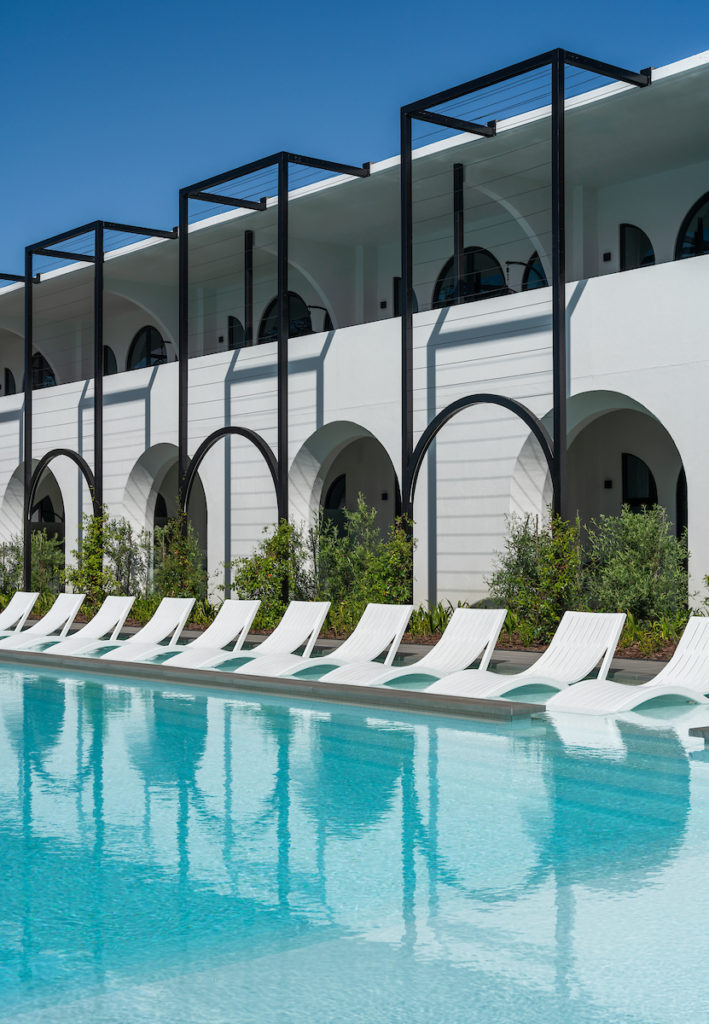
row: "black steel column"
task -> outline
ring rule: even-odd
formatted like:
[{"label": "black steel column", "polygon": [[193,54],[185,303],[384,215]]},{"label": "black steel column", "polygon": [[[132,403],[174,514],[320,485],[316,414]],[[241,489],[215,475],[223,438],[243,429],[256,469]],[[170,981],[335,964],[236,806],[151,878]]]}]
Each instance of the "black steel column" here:
[{"label": "black steel column", "polygon": [[552,108],[551,131],[552,248],[553,384],[553,439],[554,443],[553,506],[554,512],[562,516],[566,516],[567,454],[567,369],[565,228],[565,162],[564,117],[565,69],[563,51],[558,50],[553,53],[551,68],[551,104]]},{"label": "black steel column", "polygon": [[282,152],[278,158],[278,244],[277,248],[278,308],[277,373],[277,406],[278,491],[279,519],[288,518],[288,365],[289,308],[288,285],[288,200],[289,176],[288,155]]},{"label": "black steel column", "polygon": [[94,279],[94,349],[93,353],[94,399],[94,462],[93,469],[95,485],[93,499],[93,508],[100,508],[103,504],[103,377],[104,371],[103,328],[104,272],[104,222],[97,222],[94,231],[95,250]]},{"label": "black steel column", "polygon": [[24,487],[23,514],[23,574],[25,590],[31,590],[31,529],[29,499],[32,475],[32,361],[33,329],[33,256],[31,250],[26,249],[25,254],[24,363],[24,414],[23,421],[24,443],[24,471],[23,475]]},{"label": "black steel column", "polygon": [[246,230],[244,237],[244,344],[250,346],[253,342],[253,268],[254,234],[252,230]]},{"label": "black steel column", "polygon": [[401,372],[401,376],[402,488],[402,514],[411,517],[413,512],[410,473],[410,461],[413,449],[413,250],[412,140],[411,117],[402,110],[400,127],[401,135],[401,178]]},{"label": "black steel column", "polygon": [[456,304],[463,302],[463,274],[464,252],[464,195],[463,191],[464,175],[464,166],[457,162],[453,168],[453,201],[454,216],[453,223],[454,245],[453,265],[455,285],[455,300]]},{"label": "black steel column", "polygon": [[188,369],[189,347],[188,324],[189,324],[188,281],[189,260],[188,241],[188,224],[189,194],[181,190],[179,196],[179,223],[178,232],[179,242],[178,265],[178,485],[180,490],[179,501],[182,507],[182,494],[188,463]]}]

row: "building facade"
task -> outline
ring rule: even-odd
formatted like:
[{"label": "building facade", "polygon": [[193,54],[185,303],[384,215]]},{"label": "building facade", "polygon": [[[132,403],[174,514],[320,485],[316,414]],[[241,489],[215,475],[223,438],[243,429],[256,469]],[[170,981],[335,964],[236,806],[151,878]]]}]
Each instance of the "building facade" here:
[{"label": "building facade", "polygon": [[658,502],[680,531],[688,525],[693,589],[709,571],[709,537],[702,520],[707,479],[702,419],[709,376],[704,336],[709,300],[709,145],[701,130],[709,95],[709,53],[661,69],[632,73],[557,51],[403,109],[404,157],[352,167],[281,153],[181,190],[179,230],[159,232],[100,222],[29,247],[25,275],[0,287],[0,531],[4,539],[40,524],[61,535],[70,556],[94,494],[141,530],[165,520],[185,497],[214,582],[224,580],[223,563],[250,551],[279,514],[309,524],[322,506],[336,513],[363,494],[386,528],[399,510],[413,510],[416,600],[478,600],[506,532],[505,517],[515,513],[543,516],[549,503],[583,519]]}]

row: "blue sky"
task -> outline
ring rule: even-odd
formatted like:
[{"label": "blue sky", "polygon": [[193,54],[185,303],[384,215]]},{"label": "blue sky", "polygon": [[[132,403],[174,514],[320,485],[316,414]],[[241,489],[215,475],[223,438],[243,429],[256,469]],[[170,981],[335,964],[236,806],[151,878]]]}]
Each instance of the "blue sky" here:
[{"label": "blue sky", "polygon": [[632,68],[659,66],[709,47],[709,4],[705,2],[557,2],[435,2],[283,3],[249,4],[138,0],[37,0],[32,5],[6,2],[0,39],[0,74],[3,80],[3,144],[0,171],[4,205],[0,243],[0,271],[22,272],[24,245],[95,218],[170,227],[177,222],[177,190],[182,185],[282,148],[353,163],[384,158],[398,151],[398,109],[402,103],[558,45]]}]

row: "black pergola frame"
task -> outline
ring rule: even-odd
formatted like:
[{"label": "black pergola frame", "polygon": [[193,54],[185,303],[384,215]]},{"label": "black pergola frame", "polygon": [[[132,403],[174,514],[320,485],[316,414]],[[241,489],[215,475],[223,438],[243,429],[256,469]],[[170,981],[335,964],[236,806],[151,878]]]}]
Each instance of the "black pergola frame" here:
[{"label": "black pergola frame", "polygon": [[[552,477],[554,513],[566,515],[567,467],[567,378],[565,217],[565,69],[567,65],[638,87],[646,87],[652,82],[651,69],[635,72],[558,48],[400,107],[401,152],[400,161],[402,319],[401,344],[402,512],[412,520],[415,486],[424,457],[440,429],[460,410],[481,403],[492,403],[512,411],[530,427],[540,443]],[[551,79],[552,294],[553,429],[551,439],[540,420],[524,406],[504,396],[487,394],[470,395],[447,406],[431,421],[415,445],[413,419],[413,165],[412,120],[421,120],[484,137],[496,135],[496,122],[480,125],[434,112],[430,109],[549,66]],[[454,169],[454,262],[458,300],[461,292],[461,272],[464,241],[461,227],[462,173]]]},{"label": "black pergola frame", "polygon": [[[178,351],[178,473],[181,507],[186,514],[192,488],[199,466],[209,450],[223,437],[237,435],[248,439],[264,457],[274,482],[279,521],[288,519],[289,500],[288,493],[288,363],[289,319],[288,299],[289,199],[289,166],[294,164],[336,174],[365,178],[370,175],[370,164],[352,165],[281,151],[179,189],[179,271],[178,294],[179,310]],[[266,196],[257,201],[220,195],[211,190],[270,167],[277,167],[277,299],[278,321],[277,352],[277,453],[262,437],[252,430],[226,424],[204,439],[191,459],[188,455],[189,415],[188,371],[189,349],[189,201],[196,200],[259,212],[266,210],[268,205]],[[253,231],[245,230],[245,304],[247,311],[245,329],[247,339],[253,340],[253,298],[249,293],[253,283]]]},{"label": "black pergola frame", "polygon": [[[42,473],[56,457],[65,456],[74,461],[81,471],[91,492],[93,515],[100,515],[103,502],[103,372],[104,349],[103,338],[104,263],[105,259],[105,231],[111,231],[151,238],[176,239],[178,229],[164,230],[100,220],[96,220],[42,240],[25,248],[25,275],[17,278],[25,284],[24,391],[23,426],[24,430],[23,572],[25,589],[31,589],[31,507]],[[93,297],[93,349],[94,413],[93,422],[94,434],[93,471],[81,454],[69,449],[53,449],[40,459],[36,468],[32,470],[33,420],[32,353],[33,345],[33,286],[41,283],[41,275],[33,273],[34,256],[42,256],[94,265]],[[57,248],[60,244],[85,235],[93,235],[93,253],[75,253]],[[2,275],[3,279],[15,279],[16,275]]]}]

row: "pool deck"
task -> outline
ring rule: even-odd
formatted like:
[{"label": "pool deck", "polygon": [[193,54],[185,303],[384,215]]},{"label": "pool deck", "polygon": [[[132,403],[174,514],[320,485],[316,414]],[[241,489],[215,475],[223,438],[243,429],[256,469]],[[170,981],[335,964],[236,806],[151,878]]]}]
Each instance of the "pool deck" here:
[{"label": "pool deck", "polygon": [[432,714],[502,722],[527,718],[544,711],[544,705],[496,699],[492,700],[453,696],[382,686],[364,686],[303,679],[266,677],[257,675],[243,676],[221,670],[172,667],[168,663],[104,661],[100,658],[61,656],[47,653],[0,649],[0,665],[49,669],[102,677],[125,683],[147,681],[154,683],[223,690],[234,693],[262,694],[368,707],[393,711]]}]

